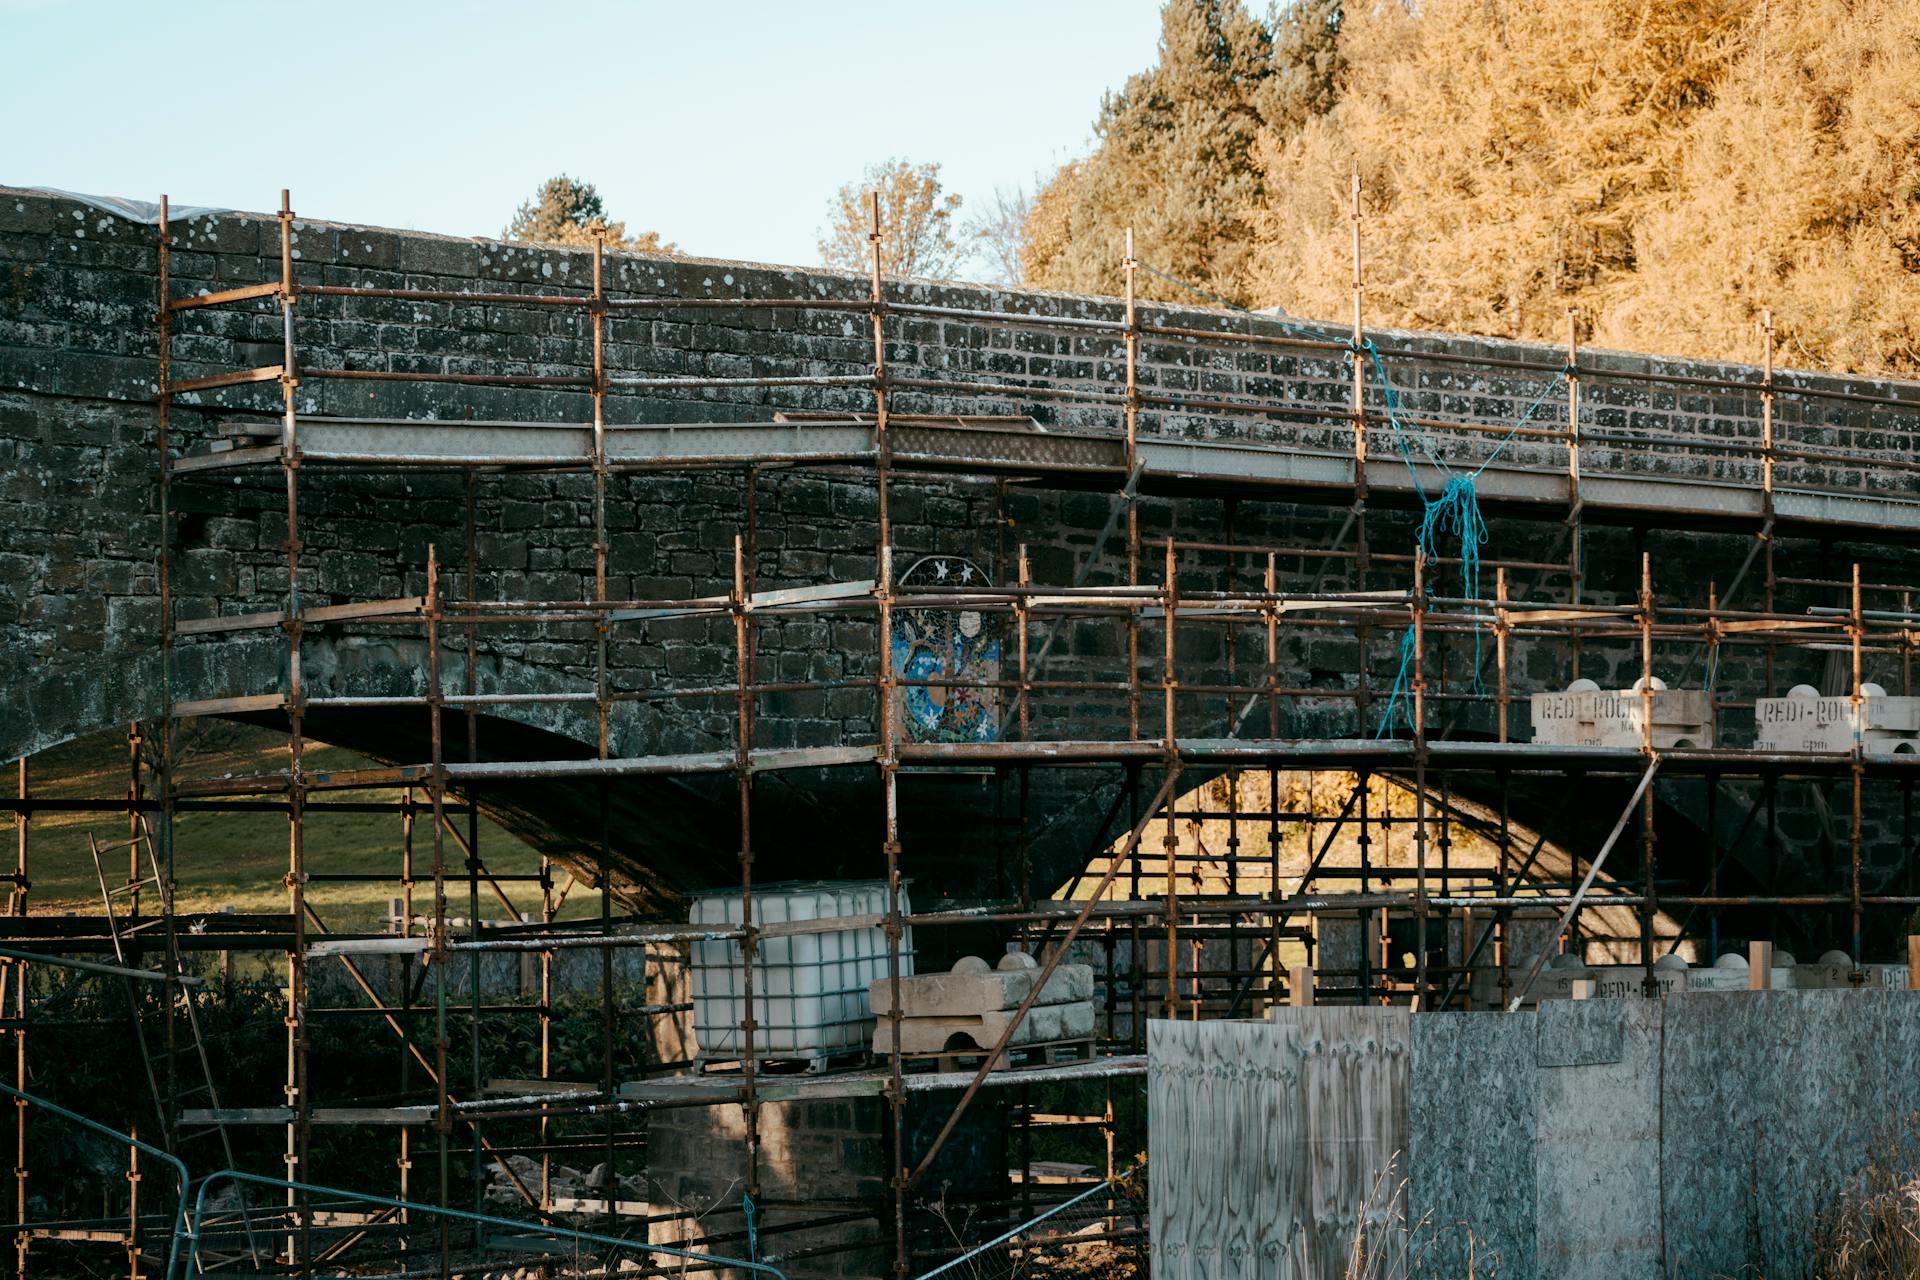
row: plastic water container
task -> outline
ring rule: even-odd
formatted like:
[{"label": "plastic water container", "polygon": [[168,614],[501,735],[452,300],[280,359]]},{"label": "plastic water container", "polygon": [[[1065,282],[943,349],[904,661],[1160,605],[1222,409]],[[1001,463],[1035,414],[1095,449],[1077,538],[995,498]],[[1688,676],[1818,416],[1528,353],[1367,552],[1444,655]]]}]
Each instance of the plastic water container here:
[{"label": "plastic water container", "polygon": [[[884,881],[774,883],[753,888],[754,916],[757,927],[868,916],[859,926],[760,939],[753,972],[756,1059],[805,1059],[817,1066],[830,1056],[868,1051],[875,1022],[867,995],[870,982],[888,976],[887,943],[883,927],[871,919],[886,915],[887,886]],[[744,1053],[742,951],[738,940],[696,941],[691,946],[692,1000],[698,1055],[701,1060],[738,1060]],[[689,921],[695,925],[736,926],[741,922],[740,893],[734,888],[698,894],[693,901]],[[901,974],[913,974],[913,934],[909,926],[902,937]],[[901,915],[911,910],[905,881],[900,892]]]}]

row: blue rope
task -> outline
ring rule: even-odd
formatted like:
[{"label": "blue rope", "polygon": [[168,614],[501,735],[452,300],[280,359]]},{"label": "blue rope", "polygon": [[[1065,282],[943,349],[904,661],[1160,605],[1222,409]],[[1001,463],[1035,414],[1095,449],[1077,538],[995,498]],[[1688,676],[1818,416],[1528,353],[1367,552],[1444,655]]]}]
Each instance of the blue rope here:
[{"label": "blue rope", "polygon": [[[1363,337],[1360,347],[1380,385],[1383,405],[1394,435],[1395,446],[1422,504],[1422,516],[1415,538],[1416,552],[1438,561],[1443,540],[1458,546],[1463,597],[1480,600],[1480,549],[1488,542],[1489,532],[1477,500],[1476,480],[1505,450],[1518,433],[1567,382],[1568,372],[1558,373],[1498,440],[1493,450],[1469,473],[1456,472],[1432,446],[1428,432],[1403,420],[1399,395],[1374,340]],[[1409,669],[1413,658],[1413,628],[1410,622],[1402,636],[1400,665],[1384,715],[1374,737],[1386,737],[1399,716],[1412,728]],[[1258,314],[1207,290],[1140,262],[1136,264],[1148,273],[1224,307],[1251,316]],[[1261,316],[1285,329],[1317,338],[1337,341],[1341,335],[1276,316]],[[1476,618],[1474,634],[1473,690],[1484,694],[1481,673],[1483,629]],[[1416,464],[1414,448],[1444,480],[1437,496],[1431,496]]]},{"label": "blue rope", "polygon": [[[1480,550],[1488,541],[1489,529],[1478,505],[1476,480],[1565,382],[1566,373],[1557,374],[1501,437],[1493,450],[1469,473],[1458,473],[1429,445],[1427,433],[1402,421],[1398,391],[1389,380],[1383,360],[1371,338],[1364,341],[1370,365],[1382,385],[1383,399],[1397,448],[1424,508],[1415,539],[1416,551],[1435,561],[1440,557],[1443,540],[1458,547],[1463,598],[1481,599]],[[1385,714],[1376,730],[1376,738],[1385,736],[1400,716],[1413,728],[1412,712],[1402,704],[1410,698],[1408,667],[1412,658],[1413,626],[1409,624],[1402,638],[1401,664]],[[1438,496],[1431,496],[1421,480],[1408,440],[1409,436],[1435,470],[1446,478]],[[1484,634],[1477,619],[1474,626],[1473,692],[1485,692],[1481,672]]]},{"label": "blue rope", "polygon": [[743,1193],[742,1205],[746,1228],[749,1251],[748,1261],[758,1263],[757,1240],[757,1229],[755,1219],[755,1206],[750,1196]]}]

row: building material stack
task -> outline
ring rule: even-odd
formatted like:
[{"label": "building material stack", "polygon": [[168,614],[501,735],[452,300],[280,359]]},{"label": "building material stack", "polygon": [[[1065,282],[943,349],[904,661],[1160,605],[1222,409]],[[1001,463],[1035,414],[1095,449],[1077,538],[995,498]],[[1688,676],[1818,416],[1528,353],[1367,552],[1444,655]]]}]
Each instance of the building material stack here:
[{"label": "building material stack", "polygon": [[[902,1018],[898,1022],[901,1053],[911,1056],[960,1057],[992,1051],[1041,976],[1035,959],[1025,952],[1009,952],[992,969],[981,957],[962,957],[948,973],[902,978],[900,986]],[[1081,964],[1059,964],[1006,1044],[1009,1051],[1089,1043],[1095,1030],[1092,966]],[[892,989],[888,978],[871,982],[868,995],[876,1020],[873,1049],[877,1056],[893,1052]]]}]

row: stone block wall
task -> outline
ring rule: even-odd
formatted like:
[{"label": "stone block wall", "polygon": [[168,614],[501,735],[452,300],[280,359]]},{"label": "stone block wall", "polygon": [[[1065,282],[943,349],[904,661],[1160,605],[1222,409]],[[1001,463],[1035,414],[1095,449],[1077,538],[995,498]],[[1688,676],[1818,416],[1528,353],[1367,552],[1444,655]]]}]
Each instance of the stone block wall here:
[{"label": "stone block wall", "polygon": [[[0,757],[155,714],[159,701],[154,424],[157,270],[154,230],[59,196],[0,188],[0,687]],[[430,547],[437,548],[448,593],[489,599],[586,598],[591,592],[591,483],[583,475],[488,473],[473,478],[475,573],[466,572],[468,479],[426,470],[373,474],[308,469],[300,478],[300,599],[332,603],[420,593]],[[606,259],[614,297],[787,297],[792,309],[673,308],[616,314],[608,321],[608,364],[625,374],[863,375],[873,359],[866,317],[805,304],[866,296],[863,278],[826,271],[616,253]],[[582,316],[568,308],[308,295],[294,312],[300,363],[308,369],[584,377],[591,359]],[[1024,414],[1049,428],[1117,431],[1122,349],[1112,333],[1050,334],[982,318],[934,318],[899,312],[887,319],[887,361],[895,378],[1020,382],[1033,396],[901,389],[894,408],[904,412]],[[1148,405],[1141,430],[1180,438],[1263,438],[1345,453],[1352,366],[1344,352],[1297,346],[1232,347],[1155,334],[1142,341],[1141,386],[1187,402]],[[891,491],[897,564],[931,553],[966,556],[1004,582],[1023,543],[1037,583],[1124,581],[1124,546],[1100,539],[1117,497],[981,479],[901,476]],[[1750,479],[1737,453],[1673,445],[1680,436],[1748,440],[1759,432],[1756,396],[1649,386],[1635,374],[1754,378],[1753,369],[1584,351],[1581,364],[1621,375],[1582,387],[1589,468]],[[616,475],[608,488],[610,595],[625,598],[715,594],[731,585],[733,535],[747,525],[747,477],[738,471]],[[293,250],[299,283],[582,297],[591,271],[585,252],[297,220]],[[174,487],[174,585],[182,618],[276,608],[288,594],[283,481],[277,472],[185,478]],[[755,728],[762,746],[814,746],[872,740],[874,624],[853,614],[757,623],[757,677],[831,686],[763,697]],[[872,577],[877,498],[867,471],[765,471],[754,480],[755,584],[771,588]],[[1280,736],[1372,736],[1399,665],[1397,634],[1285,625],[1276,672],[1280,684],[1326,691],[1282,700],[1273,719]],[[1754,549],[1753,535],[1588,526],[1584,549],[1589,600],[1631,601],[1647,551],[1662,601],[1704,605],[1710,583],[1726,595]],[[581,390],[311,379],[296,392],[300,413],[580,422],[588,403]],[[1161,577],[1164,540],[1330,546],[1346,512],[1336,507],[1197,495],[1142,503],[1143,580]],[[1559,422],[1565,393],[1548,373],[1408,355],[1383,360],[1402,414]],[[627,695],[731,680],[731,626],[684,618],[618,630],[609,649],[611,685]],[[317,627],[302,654],[310,693],[420,693],[426,656],[417,628]],[[231,212],[175,222],[172,296],[275,279],[279,228],[272,218]],[[588,691],[592,642],[583,624],[481,633],[471,679],[479,690]],[[860,411],[871,407],[863,389],[816,387],[614,394],[612,422],[765,421],[777,410]],[[175,379],[279,362],[282,321],[266,301],[181,314],[171,346]],[[619,703],[610,729],[616,754],[715,750],[732,744],[726,699],[654,699]],[[182,639],[175,696],[270,692],[285,679],[277,635]],[[1864,457],[1908,447],[1905,411],[1781,396],[1777,418],[1820,446]],[[1261,628],[1181,625],[1176,646],[1183,685],[1254,684],[1264,672]],[[1115,300],[901,280],[888,285],[888,301],[1114,320]],[[1488,637],[1436,637],[1427,664],[1436,722],[1491,735],[1489,711],[1448,699],[1486,679]],[[1034,652],[1057,630],[1042,677],[1124,678],[1124,629],[1094,619],[1034,625]],[[200,447],[228,422],[271,422],[279,392],[265,384],[181,398],[171,420],[176,449]],[[1855,557],[1870,581],[1907,581],[1908,550],[1862,540],[1775,544],[1784,576],[1830,576]],[[1036,737],[1085,738],[1125,734],[1126,698],[1115,692],[1038,692],[1032,710]],[[1559,350],[1473,337],[1379,333],[1385,346],[1440,357],[1557,366]],[[1183,693],[1176,704],[1182,734],[1267,733],[1267,710],[1230,695]],[[1460,466],[1489,456],[1563,470],[1557,442],[1438,431],[1432,446]],[[1566,531],[1552,522],[1496,518],[1483,556],[1549,562],[1567,557]],[[1150,307],[1148,322],[1208,332],[1302,337],[1294,322],[1200,309]],[[1203,590],[1258,582],[1264,558],[1185,550],[1176,557],[1182,586]],[[1564,686],[1572,672],[1564,644],[1518,642],[1512,656],[1514,693]],[[1586,645],[1581,673],[1625,686],[1638,671],[1637,645],[1624,639]],[[1783,469],[1782,483],[1905,484],[1903,473],[1807,462]],[[1727,649],[1718,685],[1735,702],[1765,688],[1763,650]],[[590,742],[587,716],[551,707],[498,709],[497,717]],[[1282,588],[1355,586],[1342,563],[1281,557]],[[1369,517],[1373,549],[1404,554],[1413,544],[1414,513],[1381,508]],[[1826,657],[1784,650],[1771,683],[1835,683]],[[1673,683],[1702,678],[1701,645],[1663,641],[1655,667]],[[1898,810],[1876,814],[1869,864],[1892,868],[1904,854]],[[1143,726],[1158,732],[1159,635],[1143,633]],[[1566,574],[1534,570],[1512,575],[1516,599],[1563,599]],[[1907,396],[1908,384],[1790,375],[1792,384]],[[442,657],[450,691],[468,680],[464,636],[449,636]],[[1285,412],[1266,417],[1204,406],[1212,398],[1260,399]],[[391,740],[392,718],[361,716],[362,748]],[[1409,566],[1377,561],[1370,587],[1407,586]],[[1787,586],[1778,608],[1833,602],[1833,593]],[[1868,677],[1899,687],[1898,658],[1870,655]],[[1403,442],[1380,427],[1370,448],[1390,458]],[[1747,571],[1740,603],[1757,602],[1758,567]],[[1348,695],[1364,681],[1373,701],[1364,715]],[[1441,568],[1443,592],[1467,587]]]},{"label": "stone block wall", "polygon": [[[155,232],[63,198],[0,190],[0,461],[0,624],[11,632],[1,679],[61,670],[82,686],[121,665],[150,649],[155,625],[153,419]],[[418,593],[429,543],[438,547],[450,591],[490,598],[580,598],[591,574],[589,485],[581,475],[507,474],[476,481],[476,578],[464,582],[464,482],[458,475],[416,471],[378,476],[307,473],[301,487],[302,598],[332,601]],[[865,296],[862,279],[833,272],[609,254],[607,287],[616,296],[789,297],[794,309],[618,312],[608,321],[608,365],[621,372],[668,375],[862,374],[873,356],[864,317],[801,304]],[[299,359],[305,369],[583,377],[590,367],[584,318],[570,308],[306,296],[294,313]],[[899,411],[1028,413],[1046,426],[1115,431],[1121,347],[1112,333],[1052,335],[986,321],[901,315],[888,320],[890,370],[900,379],[990,379],[1107,397],[1105,404],[902,390]],[[1148,393],[1267,401],[1289,415],[1269,418],[1192,406],[1149,405],[1143,432],[1211,439],[1250,437],[1346,451],[1350,365],[1344,353],[1278,346],[1240,349],[1151,334],[1142,345],[1141,384]],[[1015,546],[1030,543],[1036,581],[1071,581],[1112,509],[1110,496],[925,478],[902,481],[892,503],[899,554],[964,554],[1005,578]],[[300,283],[582,296],[590,273],[586,253],[297,220],[294,271]],[[731,579],[732,534],[745,523],[744,478],[735,472],[615,477],[609,502],[611,595],[661,597],[721,591]],[[182,618],[271,606],[287,592],[285,502],[278,474],[211,477],[176,485],[176,589]],[[768,588],[871,575],[875,500],[864,474],[768,473],[757,484],[755,580]],[[1585,388],[1590,469],[1643,467],[1745,477],[1726,453],[1672,448],[1674,434],[1747,438],[1758,431],[1754,396],[1672,393],[1626,379]],[[296,396],[301,413],[579,422],[588,415],[583,391],[307,379]],[[1383,366],[1404,414],[1560,422],[1565,400],[1548,375],[1389,355]],[[257,215],[221,214],[175,224],[173,296],[275,278],[277,224]],[[764,420],[778,409],[857,411],[871,407],[864,389],[833,387],[647,392],[610,398],[612,421]],[[179,315],[172,347],[175,380],[279,361],[282,322],[268,301]],[[711,680],[731,663],[728,629],[696,621],[663,622],[617,636],[612,661],[617,689]],[[1144,537],[1212,538],[1324,541],[1338,525],[1321,509],[1190,499],[1147,504]],[[871,625],[851,618],[769,621],[758,636],[766,679],[858,680],[870,675]],[[871,732],[872,695],[853,689],[779,697],[760,721],[768,745],[822,745]],[[109,688],[14,711],[0,748],[20,751],[140,710],[137,687]],[[625,751],[699,750],[724,740],[723,717],[701,704],[624,707],[617,730]],[[890,300],[1114,320],[1114,301],[902,281]],[[1836,401],[1787,402],[1779,416],[1804,418],[1838,449],[1900,449],[1905,417]],[[268,384],[181,398],[172,425],[178,447],[201,444],[224,421],[259,421],[277,412],[278,389]],[[1734,576],[1743,541],[1694,538],[1657,554],[1657,582],[1680,597]],[[1561,353],[1522,344],[1440,335],[1379,334],[1390,346],[1445,356],[1555,364]],[[484,646],[578,682],[589,670],[580,627]],[[1288,673],[1351,684],[1363,662],[1349,640],[1289,633]],[[1180,642],[1190,684],[1247,668],[1259,641],[1249,633],[1230,646],[1198,627]],[[1596,599],[1630,596],[1638,564],[1620,539],[1595,530],[1587,574]],[[1297,336],[1301,325],[1213,311],[1151,309],[1148,321],[1209,332]],[[1113,671],[1116,628],[1084,622],[1054,645],[1055,660]],[[1486,555],[1543,558],[1555,534],[1529,522],[1497,530]],[[1750,370],[1585,352],[1594,367],[1726,377]],[[1050,702],[1049,723],[1116,718],[1112,698]],[[1201,588],[1228,575],[1223,557],[1183,553],[1182,581]],[[1503,457],[1555,469],[1557,444],[1513,438]],[[1412,541],[1404,517],[1377,513],[1371,541],[1381,550]],[[1441,433],[1439,449],[1459,463],[1488,451],[1487,437]],[[230,660],[182,653],[183,670],[231,674]],[[1114,581],[1125,569],[1111,544],[1090,577]],[[1852,468],[1834,478],[1873,486],[1886,477]],[[1389,457],[1399,443],[1383,428],[1371,446]],[[1285,564],[1290,586],[1322,567]],[[1245,586],[1262,568],[1244,557],[1235,568]],[[271,681],[271,657],[259,656],[249,675]]]}]

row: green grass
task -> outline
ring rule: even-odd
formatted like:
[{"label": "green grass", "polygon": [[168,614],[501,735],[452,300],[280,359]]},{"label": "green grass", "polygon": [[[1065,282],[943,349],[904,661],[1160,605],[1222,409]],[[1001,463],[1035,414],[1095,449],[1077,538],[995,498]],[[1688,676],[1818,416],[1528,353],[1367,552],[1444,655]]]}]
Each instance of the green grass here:
[{"label": "green grass", "polygon": [[[283,812],[182,812],[174,820],[176,907],[182,911],[286,912],[291,822]],[[398,789],[326,793],[310,802],[302,834],[306,873],[379,876],[377,883],[308,882],[306,898],[330,930],[380,930],[390,901],[402,894],[403,830],[399,813],[328,813],[325,805],[341,800],[399,802]],[[89,844],[89,832],[103,845],[129,838],[125,814],[65,813],[35,816],[28,828],[29,910],[34,914],[95,914],[102,910],[100,886]],[[125,737],[108,734],[82,739],[36,755],[28,762],[31,794],[40,798],[125,797],[131,772]],[[286,736],[242,725],[206,723],[184,729],[175,754],[180,778],[259,773],[286,768]],[[496,876],[537,874],[540,855],[510,832],[481,816],[478,845],[483,864]],[[414,911],[431,911],[432,823],[424,792],[415,791],[418,809],[413,826]],[[445,841],[450,914],[465,916],[469,908],[463,851],[450,835]],[[367,767],[374,762],[332,745],[309,743],[304,757],[309,768],[334,771]],[[540,902],[537,884],[504,882],[501,887],[519,910],[537,918]],[[129,873],[126,848],[102,855],[109,885],[125,884]],[[562,917],[597,911],[595,895],[577,887],[562,906]],[[482,881],[480,918],[508,920],[508,911]],[[566,871],[555,868],[556,895],[570,884]],[[156,900],[150,889],[142,894],[142,911],[153,911]],[[456,814],[453,828],[464,838],[468,818]],[[116,895],[116,910],[126,911],[126,897]]]}]

